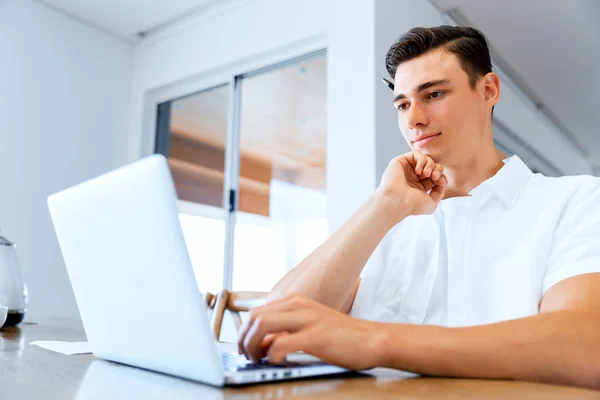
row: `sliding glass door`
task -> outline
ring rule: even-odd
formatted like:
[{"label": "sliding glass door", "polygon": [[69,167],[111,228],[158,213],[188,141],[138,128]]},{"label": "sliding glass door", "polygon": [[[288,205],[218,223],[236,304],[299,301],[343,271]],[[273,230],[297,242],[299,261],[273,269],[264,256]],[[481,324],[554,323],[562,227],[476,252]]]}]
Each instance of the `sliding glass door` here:
[{"label": "sliding glass door", "polygon": [[156,151],[167,156],[179,200],[180,220],[195,273],[201,290],[216,293],[223,287],[224,260],[226,237],[226,218],[229,210],[224,207],[224,188],[226,164],[225,150],[226,152],[229,99],[229,85],[224,85],[164,103],[159,105],[157,126],[158,130]]},{"label": "sliding glass door", "polygon": [[324,51],[257,71],[232,77],[229,82],[194,94],[158,104],[156,151],[168,157],[179,200],[180,219],[200,289],[215,293],[222,289],[267,291],[280,278],[328,237],[326,208],[326,56]]},{"label": "sliding glass door", "polygon": [[326,57],[324,53],[246,76],[241,79],[239,212],[236,219],[233,261],[233,289],[268,291],[281,277],[324,240],[328,236],[326,206]]}]

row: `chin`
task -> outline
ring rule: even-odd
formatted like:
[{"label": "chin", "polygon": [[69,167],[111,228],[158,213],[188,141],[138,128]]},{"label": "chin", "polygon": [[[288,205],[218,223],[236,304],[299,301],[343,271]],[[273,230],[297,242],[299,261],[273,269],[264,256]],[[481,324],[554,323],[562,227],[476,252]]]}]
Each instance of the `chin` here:
[{"label": "chin", "polygon": [[447,153],[443,151],[427,149],[421,152],[433,159],[436,163],[439,163],[443,165],[445,160],[447,159]]}]

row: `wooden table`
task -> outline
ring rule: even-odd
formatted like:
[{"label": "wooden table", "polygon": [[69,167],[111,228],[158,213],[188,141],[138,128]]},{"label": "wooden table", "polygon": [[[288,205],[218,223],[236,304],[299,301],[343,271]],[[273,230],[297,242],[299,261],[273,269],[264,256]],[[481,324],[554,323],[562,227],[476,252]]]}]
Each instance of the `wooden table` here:
[{"label": "wooden table", "polygon": [[97,399],[211,399],[252,400],[296,398],[314,399],[478,399],[600,399],[600,392],[577,388],[524,382],[458,379],[423,378],[391,370],[377,369],[372,372],[373,376],[353,378],[325,378],[237,388],[219,389],[190,381],[96,359],[91,355],[64,355],[29,345],[34,340],[85,341],[85,334],[80,324],[55,323],[51,324],[23,324],[19,327],[0,330],[0,399],[76,399],[80,400]]}]

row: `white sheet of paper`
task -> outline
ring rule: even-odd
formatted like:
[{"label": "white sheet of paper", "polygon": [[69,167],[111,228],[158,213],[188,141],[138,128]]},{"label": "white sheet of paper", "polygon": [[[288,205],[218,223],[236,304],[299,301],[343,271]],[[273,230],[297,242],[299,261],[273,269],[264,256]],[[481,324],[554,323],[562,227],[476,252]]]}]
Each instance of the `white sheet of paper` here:
[{"label": "white sheet of paper", "polygon": [[90,347],[88,342],[73,342],[51,341],[32,341],[29,345],[34,345],[45,349],[57,352],[68,355],[82,354],[86,354],[91,353]]}]

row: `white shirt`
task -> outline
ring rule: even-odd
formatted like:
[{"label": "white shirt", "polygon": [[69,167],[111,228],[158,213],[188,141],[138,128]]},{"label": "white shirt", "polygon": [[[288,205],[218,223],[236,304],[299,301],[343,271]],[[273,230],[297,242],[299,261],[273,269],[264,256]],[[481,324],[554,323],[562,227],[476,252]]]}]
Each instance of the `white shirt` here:
[{"label": "white shirt", "polygon": [[385,322],[469,326],[503,321],[538,314],[541,298],[547,290],[560,281],[576,275],[600,271],[600,179],[590,176],[573,176],[554,178],[532,173],[516,155],[506,160],[498,173],[471,191],[468,196],[442,200],[433,215],[408,217],[389,231],[370,258],[361,275],[361,282],[350,315],[359,318]]}]

